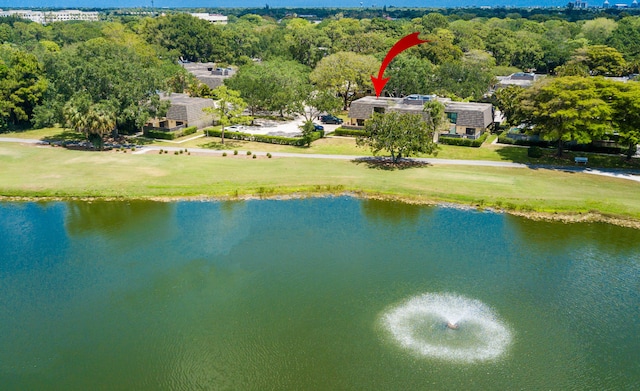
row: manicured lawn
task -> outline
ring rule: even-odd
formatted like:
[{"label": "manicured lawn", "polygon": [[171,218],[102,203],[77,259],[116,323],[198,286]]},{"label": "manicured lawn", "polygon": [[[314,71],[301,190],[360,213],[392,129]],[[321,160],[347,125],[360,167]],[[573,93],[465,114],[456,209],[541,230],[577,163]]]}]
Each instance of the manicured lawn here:
[{"label": "manicured lawn", "polygon": [[[586,156],[589,160],[589,167],[607,167],[640,169],[640,159],[633,159],[630,163],[620,156],[586,153],[566,152],[563,158],[554,157],[555,148],[546,149],[543,158],[534,159],[527,156],[527,148],[513,146],[493,145],[489,142],[494,138],[494,134],[479,148],[475,148],[446,145],[440,145],[440,149],[436,157],[446,159],[477,160],[504,161],[537,165],[575,166],[574,156]],[[203,137],[185,141],[198,135],[202,135],[204,131],[200,130],[197,133],[177,139],[173,143],[160,140],[150,141],[153,145],[187,148],[208,148],[216,150],[248,150],[256,152],[283,152],[313,154],[329,154],[371,156],[370,149],[356,146],[355,139],[346,137],[324,138],[316,141],[309,147],[299,147],[225,139],[225,145],[221,144],[220,138],[214,137]],[[74,139],[83,139],[82,135],[72,131],[59,128],[42,129],[0,134],[0,137],[67,140]],[[427,155],[418,155],[422,157],[434,157]]]},{"label": "manicured lawn", "polygon": [[128,197],[135,198],[192,196],[229,197],[248,195],[264,196],[277,194],[330,192],[341,193],[345,191],[404,198],[411,200],[458,203],[550,212],[586,212],[592,210],[607,214],[640,219],[640,202],[637,197],[640,185],[636,182],[592,175],[540,169],[525,169],[460,166],[431,166],[392,170],[387,170],[349,161],[284,158],[213,157],[209,156],[158,154],[135,155],[119,152],[94,152],[72,151],[61,148],[25,146],[14,144],[0,144],[0,196],[34,197]]}]

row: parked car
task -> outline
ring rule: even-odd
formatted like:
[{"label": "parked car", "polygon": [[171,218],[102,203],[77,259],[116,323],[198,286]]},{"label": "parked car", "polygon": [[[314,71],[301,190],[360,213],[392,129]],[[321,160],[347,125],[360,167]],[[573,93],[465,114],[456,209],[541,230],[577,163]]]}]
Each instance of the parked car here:
[{"label": "parked car", "polygon": [[241,132],[247,129],[246,128],[246,127],[242,125],[233,125],[226,127],[226,131],[227,130],[238,132]]},{"label": "parked car", "polygon": [[332,115],[324,115],[319,118],[321,118],[321,122],[325,124],[342,124],[343,122],[343,120],[342,119]]},{"label": "parked car", "polygon": [[316,131],[324,131],[324,127],[321,125],[315,123],[313,124]]}]

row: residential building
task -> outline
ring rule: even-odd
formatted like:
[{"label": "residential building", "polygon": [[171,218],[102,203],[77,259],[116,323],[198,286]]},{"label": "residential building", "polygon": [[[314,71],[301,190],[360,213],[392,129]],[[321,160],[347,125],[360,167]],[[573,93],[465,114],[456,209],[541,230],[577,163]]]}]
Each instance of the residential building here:
[{"label": "residential building", "polygon": [[423,109],[425,103],[434,100],[442,102],[445,107],[445,112],[450,122],[448,130],[440,133],[449,137],[458,137],[476,139],[493,125],[493,105],[486,103],[460,102],[454,102],[446,98],[441,98],[434,95],[419,95],[415,94],[402,98],[392,98],[384,97],[378,98],[371,96],[361,98],[351,103],[349,111],[349,119],[347,125],[357,127],[364,127],[364,122],[377,112],[382,113],[393,111],[397,112],[421,114],[426,121],[428,114]]},{"label": "residential building", "polygon": [[84,21],[99,21],[99,12],[88,12],[76,10],[46,11],[22,10],[8,10],[6,11],[0,11],[0,17],[16,16],[25,19],[42,24],[47,24],[56,22],[73,21],[81,20]]},{"label": "residential building", "polygon": [[224,79],[231,77],[236,71],[232,68],[226,68],[216,67],[216,64],[211,62],[205,63],[181,62],[180,64],[189,72],[195,76],[199,81],[207,85],[209,88],[213,89],[224,84]]},{"label": "residential building", "polygon": [[510,85],[514,85],[522,87],[528,87],[532,85],[536,81],[545,75],[540,75],[532,73],[522,72],[518,72],[507,76],[496,76],[498,82],[495,89],[506,87]]},{"label": "residential building", "polygon": [[145,126],[146,129],[158,129],[170,131],[192,126],[200,128],[211,125],[213,121],[212,115],[206,113],[202,110],[207,107],[214,107],[214,103],[212,99],[191,97],[186,94],[176,93],[170,94],[161,94],[161,100],[167,100],[171,102],[170,106],[165,117],[151,119]]}]

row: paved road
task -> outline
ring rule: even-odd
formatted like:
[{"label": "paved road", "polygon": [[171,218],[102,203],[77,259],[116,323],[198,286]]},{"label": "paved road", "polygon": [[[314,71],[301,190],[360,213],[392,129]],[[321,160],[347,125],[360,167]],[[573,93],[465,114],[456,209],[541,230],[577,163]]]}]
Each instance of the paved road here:
[{"label": "paved road", "polygon": [[[546,169],[589,174],[612,177],[640,182],[640,170],[611,169],[598,169],[585,167],[529,165],[518,163],[495,161],[471,160],[437,159],[439,158],[411,158],[411,160],[434,165],[465,165],[491,167]],[[346,155],[312,154],[277,152],[271,152],[272,157],[293,158],[330,159],[345,160],[362,160],[377,159],[370,156]],[[144,154],[148,152],[157,151],[161,149],[173,152],[178,151],[185,148],[179,147],[142,146],[132,154]],[[200,148],[189,148],[188,151],[206,155],[220,156],[225,152],[229,155],[233,154],[233,150],[215,150]],[[0,142],[8,142],[30,144],[43,144],[42,141],[35,139],[25,139],[0,137]],[[253,152],[257,155],[262,156],[266,155],[266,152]],[[237,152],[242,155],[246,154],[246,150]]]}]

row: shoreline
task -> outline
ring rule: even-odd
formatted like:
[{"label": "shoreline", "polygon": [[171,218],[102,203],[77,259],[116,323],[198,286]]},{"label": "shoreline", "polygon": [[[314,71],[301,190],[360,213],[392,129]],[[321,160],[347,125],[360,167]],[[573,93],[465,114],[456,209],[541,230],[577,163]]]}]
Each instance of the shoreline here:
[{"label": "shoreline", "polygon": [[408,204],[440,207],[482,212],[501,213],[524,218],[535,221],[544,221],[568,224],[583,223],[603,223],[628,228],[640,230],[640,220],[626,217],[606,214],[596,211],[582,212],[578,211],[568,212],[546,212],[531,210],[510,209],[488,205],[467,204],[448,201],[440,201],[424,198],[352,191],[334,192],[311,192],[300,192],[263,195],[251,194],[236,196],[208,196],[204,195],[192,196],[105,197],[101,196],[67,196],[61,197],[55,196],[6,196],[0,195],[0,203],[45,202],[115,202],[138,201],[165,202],[218,202],[264,200],[282,200],[280,201],[314,198],[339,197],[349,197],[364,200],[375,200]]}]

